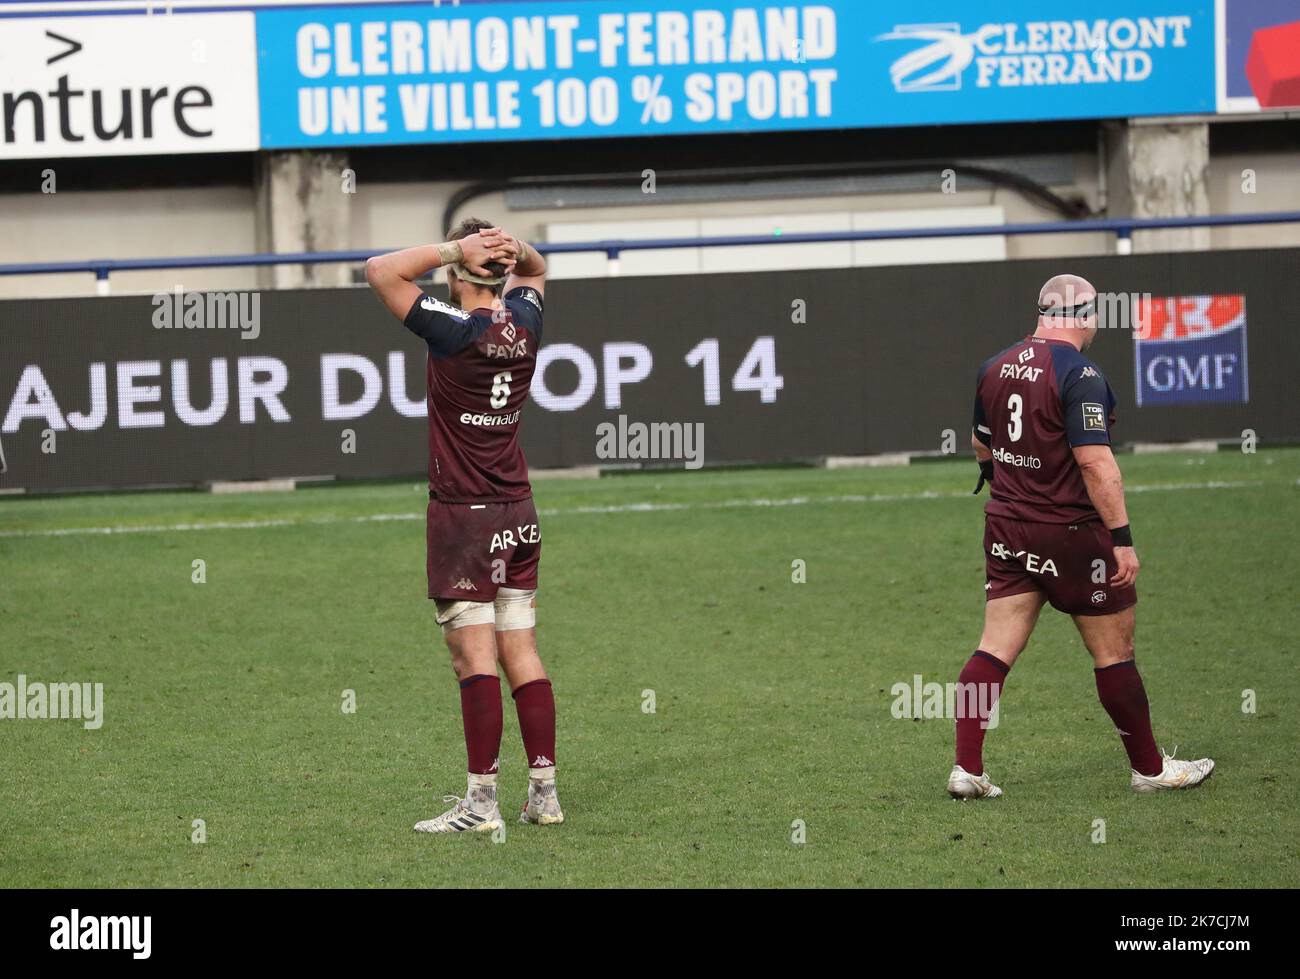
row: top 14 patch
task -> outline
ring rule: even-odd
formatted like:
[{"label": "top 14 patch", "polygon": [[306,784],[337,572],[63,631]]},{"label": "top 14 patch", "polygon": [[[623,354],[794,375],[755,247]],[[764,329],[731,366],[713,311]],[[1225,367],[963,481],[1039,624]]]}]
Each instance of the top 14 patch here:
[{"label": "top 14 patch", "polygon": [[1083,402],[1081,406],[1085,431],[1107,431],[1105,412],[1103,405],[1096,403]]}]

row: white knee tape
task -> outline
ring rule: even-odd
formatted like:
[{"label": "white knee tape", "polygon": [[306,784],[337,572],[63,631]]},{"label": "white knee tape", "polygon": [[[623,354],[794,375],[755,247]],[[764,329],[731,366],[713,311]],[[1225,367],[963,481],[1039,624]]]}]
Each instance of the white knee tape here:
[{"label": "white knee tape", "polygon": [[445,633],[471,625],[492,624],[495,618],[494,604],[488,602],[452,601],[437,599],[435,603],[437,607],[436,621],[441,625]]},{"label": "white knee tape", "polygon": [[495,622],[497,631],[503,631],[533,628],[535,624],[535,604],[536,590],[527,590],[502,587],[498,589],[495,605]]}]

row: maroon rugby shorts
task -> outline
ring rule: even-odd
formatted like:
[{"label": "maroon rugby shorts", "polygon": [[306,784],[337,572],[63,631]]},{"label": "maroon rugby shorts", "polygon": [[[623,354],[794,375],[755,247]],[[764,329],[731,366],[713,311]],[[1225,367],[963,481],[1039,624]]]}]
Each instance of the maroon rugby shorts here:
[{"label": "maroon rugby shorts", "polygon": [[429,500],[427,514],[427,562],[428,598],[435,599],[489,602],[495,599],[498,588],[536,589],[541,545],[537,512],[532,497],[504,503],[466,504]]},{"label": "maroon rugby shorts", "polygon": [[1109,532],[1099,519],[1077,524],[1026,522],[987,514],[984,546],[986,562],[986,601],[1038,590],[1057,610],[1074,615],[1101,615],[1119,612],[1136,604],[1137,597],[1134,585],[1116,588],[1109,583],[1117,569]]}]

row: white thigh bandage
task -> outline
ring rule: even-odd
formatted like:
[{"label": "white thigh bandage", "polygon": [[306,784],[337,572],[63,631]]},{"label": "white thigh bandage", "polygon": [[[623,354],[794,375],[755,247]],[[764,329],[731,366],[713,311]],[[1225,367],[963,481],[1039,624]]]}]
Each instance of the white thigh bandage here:
[{"label": "white thigh bandage", "polygon": [[497,631],[502,631],[533,628],[535,623],[536,590],[527,590],[502,587],[498,589],[495,605],[495,622]]},{"label": "white thigh bandage", "polygon": [[444,634],[470,625],[493,624],[496,613],[492,602],[455,601],[436,599],[437,614],[436,620],[442,627]]}]

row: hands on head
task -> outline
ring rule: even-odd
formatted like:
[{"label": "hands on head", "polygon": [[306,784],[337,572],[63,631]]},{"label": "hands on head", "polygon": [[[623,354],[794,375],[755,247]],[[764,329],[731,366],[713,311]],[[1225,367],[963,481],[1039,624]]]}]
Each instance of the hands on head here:
[{"label": "hands on head", "polygon": [[476,275],[491,276],[498,273],[485,267],[490,263],[495,263],[504,269],[504,274],[510,274],[516,263],[520,251],[518,240],[501,228],[488,228],[460,240],[463,258],[462,263],[467,270]]}]

